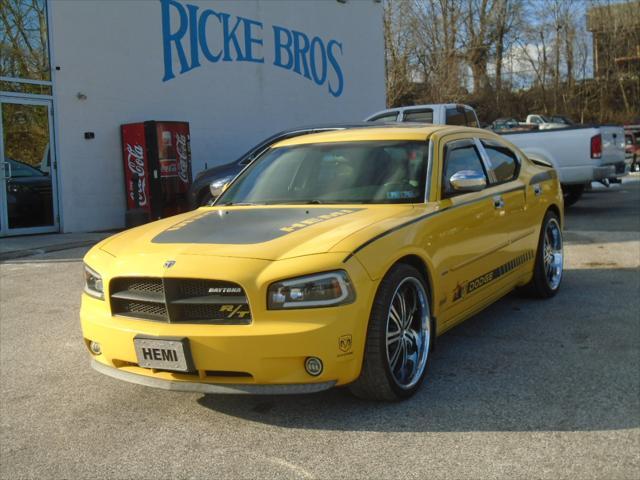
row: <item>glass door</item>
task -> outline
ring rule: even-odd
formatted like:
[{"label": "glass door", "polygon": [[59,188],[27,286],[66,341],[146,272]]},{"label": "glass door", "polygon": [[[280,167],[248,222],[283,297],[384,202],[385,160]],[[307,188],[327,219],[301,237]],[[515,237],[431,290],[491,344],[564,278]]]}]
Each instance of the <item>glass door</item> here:
[{"label": "glass door", "polygon": [[53,232],[58,231],[56,165],[53,145],[51,101],[11,97],[0,97],[0,236]]}]

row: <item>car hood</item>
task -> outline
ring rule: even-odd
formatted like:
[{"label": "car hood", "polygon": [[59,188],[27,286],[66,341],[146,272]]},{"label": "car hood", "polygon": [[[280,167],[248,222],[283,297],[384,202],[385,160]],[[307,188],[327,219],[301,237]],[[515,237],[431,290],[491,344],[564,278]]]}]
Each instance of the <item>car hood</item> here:
[{"label": "car hood", "polygon": [[115,256],[167,253],[173,255],[212,255],[216,256],[276,260],[335,251],[349,252],[365,239],[406,220],[416,214],[413,205],[379,205],[315,206],[207,207],[125,231],[103,242],[99,248]]}]

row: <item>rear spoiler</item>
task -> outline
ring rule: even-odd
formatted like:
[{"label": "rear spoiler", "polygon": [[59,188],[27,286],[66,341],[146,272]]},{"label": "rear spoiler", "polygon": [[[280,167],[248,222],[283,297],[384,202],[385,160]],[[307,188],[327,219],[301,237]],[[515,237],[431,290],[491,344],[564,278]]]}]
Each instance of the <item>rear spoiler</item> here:
[{"label": "rear spoiler", "polygon": [[535,164],[539,166],[551,168],[553,168],[553,164],[551,163],[547,160],[540,157],[532,156],[527,155],[527,158]]}]

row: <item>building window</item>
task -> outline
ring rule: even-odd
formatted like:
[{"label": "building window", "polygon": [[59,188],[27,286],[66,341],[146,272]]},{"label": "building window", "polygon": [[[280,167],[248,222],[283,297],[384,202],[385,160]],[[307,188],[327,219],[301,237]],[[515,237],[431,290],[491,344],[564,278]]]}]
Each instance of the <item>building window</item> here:
[{"label": "building window", "polygon": [[51,77],[49,53],[46,0],[1,0],[0,8],[0,90],[19,93],[38,94],[51,94],[50,87]]}]

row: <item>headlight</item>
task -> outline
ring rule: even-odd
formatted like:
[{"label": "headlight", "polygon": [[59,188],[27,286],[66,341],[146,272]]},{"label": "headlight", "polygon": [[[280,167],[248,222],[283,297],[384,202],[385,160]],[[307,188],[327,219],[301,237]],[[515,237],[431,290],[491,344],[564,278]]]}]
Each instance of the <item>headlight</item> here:
[{"label": "headlight", "polygon": [[102,277],[96,272],[90,268],[86,265],[84,265],[85,285],[84,291],[89,295],[100,299],[104,299],[104,294]]},{"label": "headlight", "polygon": [[313,308],[336,306],[351,303],[355,300],[355,294],[349,278],[346,272],[342,270],[329,272],[295,278],[271,284],[268,290],[268,309]]}]

